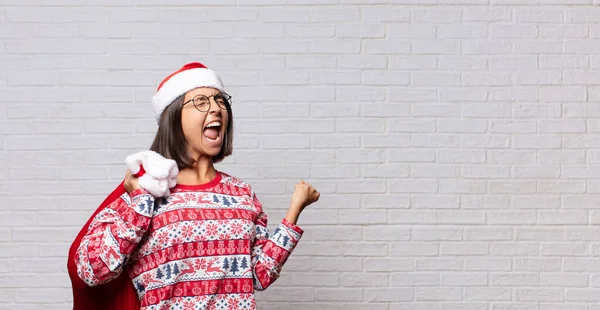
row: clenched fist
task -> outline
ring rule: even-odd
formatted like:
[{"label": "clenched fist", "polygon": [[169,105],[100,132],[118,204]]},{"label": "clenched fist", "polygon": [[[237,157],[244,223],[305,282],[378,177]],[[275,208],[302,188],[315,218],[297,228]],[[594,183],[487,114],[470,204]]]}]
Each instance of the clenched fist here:
[{"label": "clenched fist", "polygon": [[292,206],[300,208],[300,211],[306,207],[319,200],[320,194],[312,185],[301,180],[295,187],[295,190],[292,196]]},{"label": "clenched fist", "polygon": [[140,187],[138,183],[138,178],[132,175],[130,171],[128,170],[127,170],[124,181],[124,186],[127,192],[131,194],[131,193],[136,190],[141,188]]}]

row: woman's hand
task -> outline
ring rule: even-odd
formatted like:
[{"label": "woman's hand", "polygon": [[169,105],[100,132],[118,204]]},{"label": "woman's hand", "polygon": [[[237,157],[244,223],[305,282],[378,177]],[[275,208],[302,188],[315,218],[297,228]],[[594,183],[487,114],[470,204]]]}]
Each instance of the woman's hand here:
[{"label": "woman's hand", "polygon": [[296,224],[298,218],[300,214],[304,209],[306,207],[319,200],[320,194],[312,185],[301,180],[295,187],[295,190],[292,196],[292,201],[287,213],[286,219],[293,224]]},{"label": "woman's hand", "polygon": [[128,170],[127,170],[124,181],[124,186],[126,190],[129,194],[136,190],[141,189],[138,183],[138,178],[132,175],[130,171]]},{"label": "woman's hand", "polygon": [[301,180],[295,187],[295,190],[292,196],[292,206],[300,208],[300,212],[306,207],[319,200],[320,194],[312,185]]}]

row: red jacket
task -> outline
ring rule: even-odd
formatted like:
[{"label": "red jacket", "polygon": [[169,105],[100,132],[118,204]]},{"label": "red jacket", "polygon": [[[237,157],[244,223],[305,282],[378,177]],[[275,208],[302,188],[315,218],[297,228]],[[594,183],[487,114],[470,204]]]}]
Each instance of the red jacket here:
[{"label": "red jacket", "polygon": [[[89,226],[95,216],[112,202],[126,192],[123,181],[121,182],[100,205],[88,220],[76,237],[69,250],[67,266],[69,276],[71,281],[73,294],[73,310],[140,310],[140,302],[134,288],[131,280],[127,272],[123,271],[119,277],[103,285],[91,287],[81,280],[77,273],[77,268],[75,264],[75,254],[79,246],[82,239],[87,232]],[[137,176],[143,175],[145,171],[141,168]]]}]

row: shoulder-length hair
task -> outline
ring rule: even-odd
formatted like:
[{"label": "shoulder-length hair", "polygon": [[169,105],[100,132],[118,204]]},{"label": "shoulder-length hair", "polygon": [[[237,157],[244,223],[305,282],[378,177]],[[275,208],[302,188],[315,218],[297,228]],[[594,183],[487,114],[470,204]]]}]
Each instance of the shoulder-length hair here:
[{"label": "shoulder-length hair", "polygon": [[[179,169],[190,168],[194,165],[195,159],[191,157],[188,151],[188,145],[183,132],[181,121],[184,95],[182,95],[169,104],[160,116],[158,129],[150,149],[160,154],[166,158],[175,160]],[[221,161],[226,157],[232,154],[233,150],[233,118],[231,106],[228,101],[226,105],[228,116],[228,124],[224,136],[223,144],[219,153],[212,158],[214,164]]]}]

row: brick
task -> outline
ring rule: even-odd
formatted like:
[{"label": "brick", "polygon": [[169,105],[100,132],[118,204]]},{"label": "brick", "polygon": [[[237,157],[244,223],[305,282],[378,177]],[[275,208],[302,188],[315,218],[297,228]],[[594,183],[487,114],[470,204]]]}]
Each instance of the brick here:
[{"label": "brick", "polygon": [[449,152],[439,151],[436,157],[438,162],[443,163],[484,163],[486,156],[484,150],[471,150],[465,149],[463,150],[456,150]]},{"label": "brick", "polygon": [[506,8],[490,6],[491,7],[482,7],[473,6],[469,7],[465,7],[462,13],[463,17],[463,21],[468,22],[491,22],[510,21],[512,18],[512,10]]},{"label": "brick", "polygon": [[316,300],[319,301],[361,301],[363,298],[361,290],[357,289],[327,289],[323,288],[317,290],[316,295]]},{"label": "brick", "polygon": [[457,271],[462,269],[462,261],[458,259],[452,258],[421,258],[416,261],[416,270],[421,271]]},{"label": "brick", "polygon": [[345,54],[358,53],[361,48],[361,43],[359,40],[351,39],[314,39],[310,41],[309,52],[313,53],[336,54]]},{"label": "brick", "polygon": [[411,53],[419,54],[432,55],[437,55],[446,54],[453,55],[460,54],[461,46],[460,41],[451,39],[443,40],[429,40],[425,39],[421,40],[414,39],[410,41],[411,45]]},{"label": "brick", "polygon": [[[488,250],[488,245],[481,243],[465,243],[467,242],[456,245],[457,244],[444,243],[440,244],[440,254],[445,255],[454,255],[458,256],[469,255],[483,255],[487,254]],[[470,285],[477,285],[476,282],[482,282],[480,281],[475,281]],[[442,285],[444,285],[444,275],[442,275]]]},{"label": "brick", "polygon": [[[563,81],[563,77],[561,72],[551,71],[538,71],[534,72],[524,72],[515,74],[514,81],[515,85],[560,85]],[[572,84],[571,82],[567,84]]]},{"label": "brick", "polygon": [[363,85],[408,85],[410,82],[410,76],[408,73],[399,71],[390,71],[371,70],[367,71],[362,71],[362,79]]},{"label": "brick", "polygon": [[[390,245],[389,252],[391,256],[438,256],[438,248],[437,244],[428,242],[412,242],[399,242],[391,243]],[[392,274],[392,282],[394,276]],[[431,279],[431,277],[428,278]]]},{"label": "brick", "polygon": [[[533,70],[538,69],[538,59],[536,56],[526,55],[491,55],[488,60],[489,64],[489,69],[493,71],[517,70]],[[548,55],[548,57],[552,57],[554,55]]]},{"label": "brick", "polygon": [[263,118],[271,118],[294,117],[292,116],[301,117],[299,116],[306,117],[310,114],[310,106],[307,104],[285,104],[287,105],[272,103],[265,103],[260,105],[260,113]]},{"label": "brick", "polygon": [[559,163],[570,164],[585,163],[585,152],[578,150],[540,150],[538,154],[538,159],[539,163],[548,164]]},{"label": "brick", "polygon": [[363,193],[383,193],[386,189],[386,185],[385,181],[376,179],[367,179],[365,180],[357,180],[343,183],[337,186],[337,192],[342,193],[352,193],[357,191],[357,190]]},{"label": "brick", "polygon": [[534,38],[538,37],[539,31],[537,25],[531,25],[509,24],[495,24],[490,26],[490,37],[494,39],[517,39]]},{"label": "brick", "polygon": [[556,149],[561,147],[561,137],[557,135],[546,135],[537,135],[533,136],[527,135],[515,135],[513,142],[513,147],[517,149]]},{"label": "brick", "polygon": [[532,8],[518,8],[515,12],[515,19],[517,23],[562,23],[563,21],[564,10],[560,8],[549,8],[536,7]]},{"label": "brick", "polygon": [[456,22],[460,21],[461,17],[461,10],[457,8],[423,8],[419,9],[412,10],[412,17],[414,22],[423,23],[449,23]]},{"label": "brick", "polygon": [[436,181],[429,179],[429,180],[426,179],[422,180],[388,180],[388,187],[392,193],[431,193],[437,191],[438,185]]},{"label": "brick", "polygon": [[412,234],[412,240],[421,241],[458,241],[462,239],[462,230],[455,228],[420,228],[418,227],[413,229]]},{"label": "brick", "polygon": [[[438,68],[446,70],[450,69],[455,70],[466,70],[470,71],[473,70],[477,71],[482,70],[486,70],[488,65],[488,61],[485,57],[477,56],[438,56]],[[429,68],[420,68],[423,69],[431,69]],[[424,57],[431,57],[429,56],[421,56]],[[435,64],[435,62],[432,63]]]},{"label": "brick", "polygon": [[510,144],[509,136],[500,134],[463,134],[460,138],[460,146],[468,148],[482,147],[493,148],[507,148]]},{"label": "brick", "polygon": [[[520,241],[518,242],[509,242],[497,243],[490,246],[490,254],[497,256],[533,256],[538,254],[540,250],[540,246],[539,243],[525,242]],[[513,285],[508,283],[505,285]]]},{"label": "brick", "polygon": [[424,211],[416,210],[390,210],[388,213],[389,223],[397,224],[401,223],[426,224],[430,224],[435,223],[435,213],[431,210]]},{"label": "brick", "polygon": [[[589,30],[587,25],[562,25],[560,24],[556,25],[550,24],[552,25],[541,25],[539,29],[541,38],[557,38],[576,39],[580,39],[588,37]],[[598,38],[598,34],[597,30],[591,29],[591,38]]]},{"label": "brick", "polygon": [[563,291],[558,289],[534,288],[520,288],[515,291],[517,301],[553,301],[555,302],[563,300]]},{"label": "brick", "polygon": [[464,54],[469,55],[476,55],[487,54],[491,55],[506,54],[510,54],[512,51],[512,42],[508,40],[476,40],[463,40],[461,43],[461,48]]},{"label": "brick", "polygon": [[584,55],[540,55],[540,59],[539,61],[541,69],[580,69],[587,68],[589,65],[589,57]]},{"label": "brick", "polygon": [[464,261],[464,270],[469,271],[507,271],[512,269],[512,260],[507,258],[466,258]]},{"label": "brick", "polygon": [[537,286],[540,281],[540,275],[535,274],[519,273],[496,273],[490,276],[490,282],[491,286],[509,287],[516,286],[524,285],[533,286]]},{"label": "brick", "polygon": [[[413,104],[411,108],[411,115],[421,118],[422,117],[447,117],[459,117],[461,113],[461,109],[460,105],[456,104],[430,104],[421,103],[417,104]],[[478,125],[481,127],[481,124]]]},{"label": "brick", "polygon": [[402,7],[398,6],[385,7],[377,6],[366,6],[362,8],[362,13],[364,21],[371,22],[405,22],[409,21],[410,17],[410,11]]},{"label": "brick", "polygon": [[[404,40],[398,40],[376,39],[363,39],[362,44],[362,51],[367,54],[372,54],[376,55],[381,54],[408,54],[411,49],[411,42]],[[356,52],[361,46],[353,46]]]},{"label": "brick", "polygon": [[473,25],[468,24],[464,25],[451,25],[444,27],[438,28],[437,37],[443,39],[466,39],[485,38],[488,33],[487,26],[483,25],[471,24]]},{"label": "brick", "polygon": [[537,130],[537,124],[535,121],[531,121],[521,120],[517,121],[511,120],[513,121],[491,121],[491,131],[501,133],[535,133]]},{"label": "brick", "polygon": [[560,168],[547,165],[537,165],[535,166],[515,166],[514,172],[515,178],[550,178],[550,179],[554,178],[558,178],[560,174]]},{"label": "brick", "polygon": [[333,287],[338,286],[340,282],[337,274],[333,273],[325,274],[327,273],[321,274],[310,274],[294,273],[290,278],[291,285],[305,286],[314,283],[318,283],[322,286],[329,286]]},{"label": "brick", "polygon": [[400,288],[388,289],[390,288],[383,289],[369,288],[365,290],[365,300],[369,302],[383,302],[406,301],[411,301],[414,297],[413,290],[406,288]]},{"label": "brick", "polygon": [[387,223],[387,212],[383,210],[373,210],[361,212],[362,211],[347,211],[341,210],[339,216],[339,220],[341,224],[364,224],[366,225]]},{"label": "brick", "polygon": [[362,200],[362,205],[364,208],[383,209],[395,209],[408,208],[410,204],[410,199],[408,196],[398,195],[387,195],[383,196],[374,194],[364,194]]},{"label": "brick", "polygon": [[353,70],[337,70],[335,71],[332,70],[328,71],[315,71],[310,74],[310,84],[317,84],[321,85],[325,84],[340,85],[355,85],[360,84],[362,78],[360,72]]},{"label": "brick", "polygon": [[523,104],[524,105],[518,105],[514,106],[513,111],[516,118],[541,118],[539,117],[548,118],[558,118],[561,114],[561,107],[557,104],[550,104],[543,106]]},{"label": "brick", "polygon": [[482,287],[468,287],[465,291],[465,299],[472,301],[510,301],[512,298],[512,289],[508,288],[488,287],[490,288]]},{"label": "brick", "polygon": [[311,137],[311,146],[315,148],[357,148],[361,144],[360,137],[352,134],[321,134]]},{"label": "brick", "polygon": [[528,165],[532,165],[536,163],[536,154],[534,151],[512,150],[491,150],[487,152],[487,161],[493,164],[511,164]]},{"label": "brick", "polygon": [[344,151],[340,150],[336,152],[336,157],[339,162],[345,164],[355,163],[356,164],[360,163],[377,164],[383,163],[385,160],[385,153],[381,150],[374,151],[370,150],[348,150]]},{"label": "brick", "polygon": [[341,276],[340,281],[342,286],[349,287],[384,287],[388,286],[388,278],[387,274],[369,273],[346,273]]},{"label": "brick", "polygon": [[[325,259],[315,258],[314,261],[314,271],[322,271],[333,272],[337,271],[344,272],[355,272],[362,271],[363,267],[363,261],[359,258],[329,258]],[[364,261],[365,267],[370,263],[366,260]],[[366,268],[367,271],[369,271],[370,268]],[[371,272],[376,270],[370,270]]]},{"label": "brick", "polygon": [[341,24],[336,26],[335,33],[337,37],[344,38],[383,38],[385,35],[385,26],[377,24]]},{"label": "brick", "polygon": [[499,101],[538,101],[540,97],[538,94],[538,87],[535,88],[523,86],[524,87],[496,88],[490,90],[489,95],[489,100],[494,102]]},{"label": "brick", "polygon": [[350,244],[344,244],[340,246],[340,251],[342,256],[348,256],[363,257],[365,252],[369,252],[369,256],[376,257],[383,257],[388,255],[388,245],[384,243],[372,243],[364,244],[352,243]]},{"label": "brick", "polygon": [[508,117],[511,113],[511,107],[506,104],[482,103],[464,103],[463,106],[463,116],[475,118],[489,118],[487,117],[499,118]]},{"label": "brick", "polygon": [[414,24],[394,23],[392,24],[387,24],[387,33],[389,38],[435,38],[437,33],[436,29],[437,29],[434,25],[418,24]]}]

